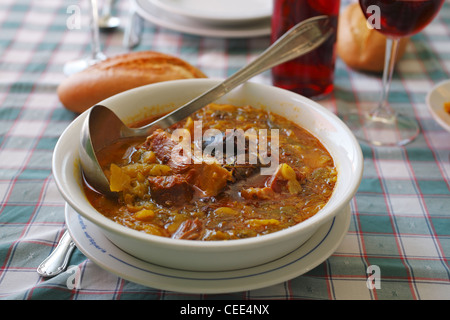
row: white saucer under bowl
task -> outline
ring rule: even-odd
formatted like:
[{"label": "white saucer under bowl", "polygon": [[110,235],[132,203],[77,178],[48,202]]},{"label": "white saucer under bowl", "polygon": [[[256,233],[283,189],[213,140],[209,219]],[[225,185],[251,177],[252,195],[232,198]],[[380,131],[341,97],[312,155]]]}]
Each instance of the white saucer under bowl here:
[{"label": "white saucer under bowl", "polygon": [[316,233],[302,245],[288,254],[276,260],[258,266],[242,269],[227,271],[188,271],[164,267],[141,260],[123,251],[110,242],[97,226],[82,217],[66,203],[65,214],[67,227],[78,249],[82,252],[92,261],[104,269],[124,279],[146,286],[162,290],[174,291],[186,293],[209,294],[226,293],[244,291],[262,288],[277,284],[297,277],[309,271],[327,259],[335,251],[342,241],[349,228],[351,213],[349,205],[329,222],[320,227]]}]

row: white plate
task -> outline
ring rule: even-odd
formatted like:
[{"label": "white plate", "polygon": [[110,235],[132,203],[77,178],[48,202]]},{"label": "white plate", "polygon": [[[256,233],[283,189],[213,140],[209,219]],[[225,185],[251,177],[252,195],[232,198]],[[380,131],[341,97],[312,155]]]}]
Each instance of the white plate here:
[{"label": "white plate", "polygon": [[349,228],[351,211],[349,206],[339,213],[328,223],[324,225],[306,242],[298,248],[280,259],[254,267],[230,271],[214,272],[201,272],[178,270],[155,265],[136,258],[119,249],[106,238],[95,225],[82,217],[66,204],[65,211],[65,216],[67,227],[78,248],[92,261],[104,269],[125,279],[139,284],[158,289],[188,293],[226,293],[244,291],[266,287],[290,280],[307,272],[326,260],[336,249],[343,239]]},{"label": "white plate", "polygon": [[257,20],[270,18],[272,14],[272,0],[185,0],[148,0],[155,6],[167,12],[209,24],[239,24],[255,22]]},{"label": "white plate", "polygon": [[428,94],[426,98],[426,102],[430,112],[435,120],[445,129],[450,132],[450,114],[444,111],[444,102],[450,102],[450,80],[446,80],[436,84]]},{"label": "white plate", "polygon": [[144,19],[156,25],[172,30],[184,33],[196,35],[223,38],[244,38],[264,36],[270,35],[271,30],[270,19],[263,19],[262,21],[245,25],[230,26],[212,25],[207,25],[195,20],[185,18],[181,16],[175,15],[161,9],[151,3],[147,0],[132,0],[132,4],[139,15]]}]

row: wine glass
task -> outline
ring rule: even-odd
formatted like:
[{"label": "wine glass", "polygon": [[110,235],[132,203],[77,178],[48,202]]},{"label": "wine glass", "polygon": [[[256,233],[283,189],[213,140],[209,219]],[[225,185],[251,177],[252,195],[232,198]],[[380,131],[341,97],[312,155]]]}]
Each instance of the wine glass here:
[{"label": "wine glass", "polygon": [[91,44],[91,55],[85,58],[77,60],[72,61],[65,63],[63,70],[64,74],[69,75],[81,71],[94,64],[98,62],[106,59],[105,54],[100,50],[99,29],[98,23],[99,21],[97,0],[90,0],[91,21],[90,22]]},{"label": "wine glass", "polygon": [[376,107],[368,112],[350,112],[341,116],[359,140],[375,146],[402,146],[414,140],[418,135],[420,131],[419,125],[415,118],[397,112],[388,104],[388,96],[396,58],[399,41],[401,37],[412,35],[419,32],[431,22],[442,6],[444,0],[359,0],[360,6],[370,25],[387,37],[385,61],[382,80],[382,89],[380,101]]}]

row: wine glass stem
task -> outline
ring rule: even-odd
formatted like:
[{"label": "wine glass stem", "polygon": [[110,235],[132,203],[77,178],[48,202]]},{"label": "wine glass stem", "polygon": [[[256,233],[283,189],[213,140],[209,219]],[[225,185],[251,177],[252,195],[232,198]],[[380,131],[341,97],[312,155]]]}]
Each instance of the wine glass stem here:
[{"label": "wine glass stem", "polygon": [[98,59],[98,57],[100,53],[100,44],[99,35],[98,18],[99,20],[98,11],[98,7],[97,0],[91,0],[90,3],[92,13],[91,18],[92,18],[90,27],[91,33],[92,59],[94,60]]},{"label": "wine glass stem", "polygon": [[388,121],[393,119],[395,116],[395,112],[390,106],[388,102],[388,97],[394,69],[396,59],[398,50],[399,40],[398,38],[387,38],[386,45],[385,59],[382,82],[382,91],[380,101],[377,107],[371,112],[370,116],[380,120],[384,120]]}]

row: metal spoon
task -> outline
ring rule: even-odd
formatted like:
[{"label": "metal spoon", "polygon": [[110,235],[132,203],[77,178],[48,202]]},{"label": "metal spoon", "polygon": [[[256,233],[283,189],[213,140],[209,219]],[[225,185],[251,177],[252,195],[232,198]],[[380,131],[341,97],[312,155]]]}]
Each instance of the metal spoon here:
[{"label": "metal spoon", "polygon": [[45,260],[38,266],[37,271],[42,277],[52,277],[64,271],[67,267],[71,254],[75,247],[75,243],[73,242],[71,237],[68,231],[66,230],[59,242],[57,246]]},{"label": "metal spoon", "polygon": [[236,87],[258,74],[284,62],[291,60],[314,49],[324,42],[333,32],[327,16],[318,16],[301,22],[292,28],[267,49],[255,60],[218,85],[174,111],[144,127],[132,129],[128,127],[109,109],[100,105],[96,105],[89,110],[81,131],[81,141],[80,156],[81,164],[86,181],[94,188],[105,194],[111,194],[108,181],[97,160],[96,152],[122,138],[146,136],[158,128],[164,129],[182,120],[191,114],[217,99]]},{"label": "metal spoon", "polygon": [[114,29],[120,26],[120,20],[118,17],[112,16],[111,15],[112,0],[105,0],[105,4],[103,8],[101,16],[99,18],[98,23],[100,30],[105,31],[109,31]]}]

